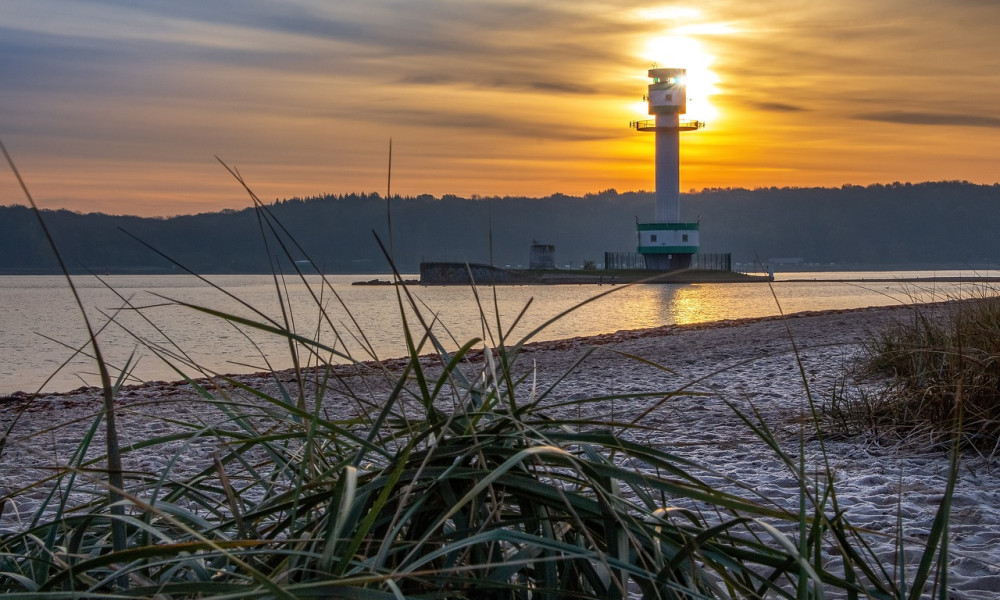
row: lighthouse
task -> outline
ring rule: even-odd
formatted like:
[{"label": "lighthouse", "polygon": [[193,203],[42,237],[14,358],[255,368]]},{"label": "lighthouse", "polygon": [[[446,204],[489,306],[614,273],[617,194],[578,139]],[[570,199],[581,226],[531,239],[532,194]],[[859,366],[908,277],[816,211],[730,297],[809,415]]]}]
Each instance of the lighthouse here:
[{"label": "lighthouse", "polygon": [[655,119],[635,121],[630,125],[641,132],[655,132],[655,210],[653,222],[637,223],[637,252],[643,255],[647,270],[671,271],[690,267],[692,255],[697,253],[699,244],[698,223],[680,222],[679,159],[679,132],[697,130],[704,126],[703,122],[681,119],[686,111],[686,70],[677,68],[653,68],[647,72],[652,81],[647,88],[648,113]]}]

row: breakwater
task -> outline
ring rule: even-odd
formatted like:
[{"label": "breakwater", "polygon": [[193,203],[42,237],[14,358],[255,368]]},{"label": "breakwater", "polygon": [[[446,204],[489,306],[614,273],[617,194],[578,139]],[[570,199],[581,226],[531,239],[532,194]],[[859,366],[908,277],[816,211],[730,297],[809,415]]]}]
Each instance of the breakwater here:
[{"label": "breakwater", "polygon": [[729,271],[689,269],[664,273],[645,270],[565,270],[553,269],[537,270],[507,269],[484,264],[451,262],[422,262],[420,266],[420,285],[468,285],[472,283],[487,285],[508,285],[613,284],[641,282],[646,283],[678,284],[695,283],[743,283],[772,281],[771,277],[764,275],[751,275]]}]

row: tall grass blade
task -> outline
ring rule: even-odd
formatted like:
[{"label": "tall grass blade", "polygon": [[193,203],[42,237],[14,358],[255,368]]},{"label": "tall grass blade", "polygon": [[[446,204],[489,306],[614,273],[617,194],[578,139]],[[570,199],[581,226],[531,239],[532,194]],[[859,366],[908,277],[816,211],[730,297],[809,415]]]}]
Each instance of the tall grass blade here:
[{"label": "tall grass blade", "polygon": [[[107,458],[108,500],[113,516],[124,516],[124,507],[121,502],[123,498],[124,483],[115,415],[114,398],[114,391],[107,366],[104,360],[94,331],[73,280],[50,231],[27,186],[1,138],[0,148],[35,216],[68,284],[87,330],[90,342],[99,371],[103,397]],[[112,521],[112,547],[116,552],[125,549],[126,539],[125,530],[118,519]]]}]

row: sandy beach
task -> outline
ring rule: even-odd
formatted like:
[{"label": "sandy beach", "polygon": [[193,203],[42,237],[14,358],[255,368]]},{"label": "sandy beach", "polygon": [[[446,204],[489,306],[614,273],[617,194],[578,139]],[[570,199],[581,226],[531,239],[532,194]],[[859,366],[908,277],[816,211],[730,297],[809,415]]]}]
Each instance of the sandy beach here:
[{"label": "sandy beach", "polygon": [[[533,344],[523,348],[517,367],[521,372],[535,372],[540,390],[557,380],[586,352],[588,357],[554,389],[552,403],[572,398],[657,393],[652,398],[608,400],[606,411],[616,421],[639,420],[645,428],[643,442],[658,445],[707,467],[706,479],[721,488],[794,510],[799,484],[770,448],[765,447],[732,410],[756,411],[781,440],[787,453],[798,461],[800,436],[805,435],[805,460],[811,468],[823,464],[820,443],[801,417],[807,409],[807,389],[820,404],[846,382],[848,393],[854,384],[845,374],[868,331],[896,320],[913,318],[910,306],[826,312],[660,328]],[[852,524],[872,530],[870,542],[891,566],[898,515],[902,518],[903,536],[918,543],[927,533],[945,487],[949,461],[942,450],[927,444],[894,444],[864,434],[824,439],[826,457],[833,468],[841,507]],[[0,405],[0,428],[11,431],[0,459],[0,496],[10,495],[28,482],[44,478],[49,468],[66,462],[100,406],[100,393],[93,389],[32,399],[11,396]],[[1000,597],[1000,463],[996,456],[964,455],[951,522],[949,588],[953,599]],[[187,383],[156,383],[123,390],[118,399],[122,438],[129,444],[170,428],[169,420],[211,423],[213,417]],[[16,529],[41,499],[41,490],[33,490],[11,497],[0,521],[0,531]],[[155,472],[163,468],[164,456],[136,454],[128,466]],[[192,466],[211,459],[211,446],[188,448]],[[238,377],[251,385],[271,389],[275,382],[262,374]],[[920,306],[926,314],[939,315],[955,306],[946,303]],[[350,411],[332,393],[327,411]],[[344,380],[361,377],[353,367],[343,367]]]}]

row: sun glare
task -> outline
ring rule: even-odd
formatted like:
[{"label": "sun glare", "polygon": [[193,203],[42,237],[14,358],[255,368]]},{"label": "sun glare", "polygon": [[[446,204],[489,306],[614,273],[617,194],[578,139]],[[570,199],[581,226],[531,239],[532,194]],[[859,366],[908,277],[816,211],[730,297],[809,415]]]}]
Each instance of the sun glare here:
[{"label": "sun glare", "polygon": [[666,20],[689,19],[701,18],[701,11],[695,8],[690,7],[668,6],[661,6],[659,7],[653,7],[641,8],[636,11],[636,15],[639,19],[646,20]]},{"label": "sun glare", "polygon": [[683,68],[687,70],[687,89],[688,99],[686,116],[691,119],[710,121],[718,115],[718,111],[711,102],[711,97],[718,93],[719,77],[713,69],[714,57],[701,39],[708,37],[735,33],[736,29],[729,23],[707,21],[699,8],[671,5],[639,9],[637,16],[646,21],[658,22],[663,25],[662,34],[647,40],[640,53],[643,58],[656,66],[668,68]]},{"label": "sun glare", "polygon": [[712,69],[713,57],[699,40],[693,37],[682,35],[666,35],[650,39],[643,56],[657,66],[672,68],[683,68],[687,70],[687,88],[688,100],[686,117],[691,119],[711,121],[718,113],[709,98],[718,91],[716,85],[719,79]]},{"label": "sun glare", "polygon": [[647,119],[651,118],[648,114],[648,103],[645,101],[636,101],[629,104],[630,114],[636,115],[637,119]]}]

